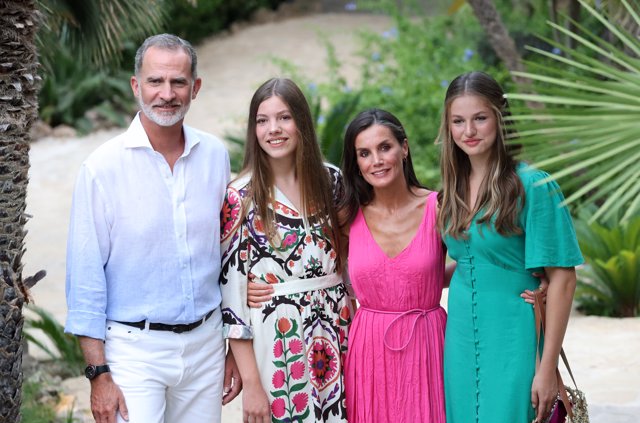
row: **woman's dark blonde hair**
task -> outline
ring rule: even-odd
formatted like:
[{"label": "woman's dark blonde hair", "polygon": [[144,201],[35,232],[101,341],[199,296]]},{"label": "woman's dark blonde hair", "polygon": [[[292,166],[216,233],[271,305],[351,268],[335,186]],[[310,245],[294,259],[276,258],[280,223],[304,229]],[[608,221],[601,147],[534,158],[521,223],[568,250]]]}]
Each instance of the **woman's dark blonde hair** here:
[{"label": "woman's dark blonde hair", "polygon": [[[259,144],[256,133],[256,119],[260,104],[271,97],[277,96],[287,105],[298,130],[298,141],[295,154],[295,171],[299,182],[302,208],[301,212],[310,224],[320,224],[329,238],[336,253],[340,251],[340,240],[337,234],[337,220],[333,194],[334,190],[330,175],[323,162],[323,158],[317,140],[309,105],[301,90],[292,80],[284,78],[271,78],[256,90],[250,104],[243,167],[239,175],[250,174],[249,194],[247,200],[255,204],[256,213],[262,221],[265,233],[272,244],[276,236],[274,207],[275,196],[273,172],[267,155]],[[335,268],[340,269],[341,260],[339,253]]]},{"label": "woman's dark blonde hair", "polygon": [[[515,138],[516,134],[509,119],[510,114],[508,102],[500,85],[488,74],[476,71],[463,74],[455,78],[447,89],[437,142],[441,145],[441,162],[442,189],[438,195],[439,204],[438,227],[442,233],[456,238],[463,234],[475,215],[481,211],[477,224],[492,223],[498,233],[505,235],[522,233],[518,223],[518,215],[524,201],[524,190],[516,171],[516,155],[520,149],[519,145],[506,141]],[[471,169],[469,158],[454,142],[450,128],[450,107],[455,99],[465,95],[475,95],[485,100],[495,114],[497,125],[496,140],[492,148],[489,163],[489,170],[480,186],[475,205],[469,205],[469,180]]]}]

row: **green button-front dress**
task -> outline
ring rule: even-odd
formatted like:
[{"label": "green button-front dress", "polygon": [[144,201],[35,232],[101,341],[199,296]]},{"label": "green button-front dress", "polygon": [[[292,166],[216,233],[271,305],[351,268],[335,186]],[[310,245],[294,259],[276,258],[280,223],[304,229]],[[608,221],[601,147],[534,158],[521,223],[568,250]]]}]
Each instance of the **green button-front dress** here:
[{"label": "green button-front dress", "polygon": [[521,235],[502,236],[487,225],[471,224],[466,237],[454,238],[448,235],[444,239],[450,256],[457,261],[457,267],[452,279],[449,292],[444,358],[445,394],[447,423],[530,423],[535,416],[530,395],[535,369],[535,329],[533,308],[519,296],[524,289],[536,289],[539,283],[531,272],[544,267],[573,267],[583,262],[570,215],[566,207],[558,206],[563,199],[559,186],[553,181],[536,187],[536,183],[549,175],[520,162],[516,169],[525,189],[524,207],[519,217],[519,222],[523,231]]}]

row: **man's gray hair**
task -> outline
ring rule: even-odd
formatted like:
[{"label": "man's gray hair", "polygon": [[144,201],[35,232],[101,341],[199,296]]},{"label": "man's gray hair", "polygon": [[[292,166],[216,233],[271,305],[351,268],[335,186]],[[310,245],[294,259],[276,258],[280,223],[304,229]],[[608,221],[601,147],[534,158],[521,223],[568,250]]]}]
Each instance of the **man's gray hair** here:
[{"label": "man's gray hair", "polygon": [[136,76],[139,76],[142,65],[143,58],[147,50],[151,47],[157,47],[161,49],[172,50],[183,49],[183,51],[189,55],[191,60],[191,75],[194,80],[197,78],[197,57],[196,52],[191,43],[175,35],[165,33],[151,36],[146,39],[138,49],[135,56],[135,66],[134,71]]}]

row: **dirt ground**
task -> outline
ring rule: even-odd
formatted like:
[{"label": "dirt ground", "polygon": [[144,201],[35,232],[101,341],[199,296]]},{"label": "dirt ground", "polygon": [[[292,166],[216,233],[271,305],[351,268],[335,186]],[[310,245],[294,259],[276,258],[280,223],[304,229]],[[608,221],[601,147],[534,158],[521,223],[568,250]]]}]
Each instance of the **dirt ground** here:
[{"label": "dirt ground", "polygon": [[[356,13],[319,13],[310,15],[245,27],[226,35],[211,39],[197,47],[199,58],[199,74],[203,80],[203,86],[187,117],[187,123],[220,136],[230,133],[241,134],[250,98],[255,88],[268,78],[279,74],[279,68],[272,63],[272,57],[284,58],[299,66],[304,76],[319,82],[327,79],[326,56],[321,34],[333,43],[348,81],[356,81],[358,77],[358,32],[362,30],[381,32],[391,28],[392,22],[386,17]],[[44,268],[48,274],[33,290],[34,303],[52,312],[62,323],[66,315],[64,287],[66,236],[72,188],[81,162],[99,145],[123,130],[100,131],[82,138],[44,138],[32,144],[30,179],[27,211],[32,217],[27,226],[28,232],[24,275],[28,276]],[[640,421],[640,319],[609,319],[574,315],[570,323],[565,344],[578,383],[587,394],[592,413],[592,423],[635,423]],[[88,384],[84,378],[76,378],[64,382],[65,390],[75,397],[76,408],[86,411],[88,402]],[[241,401],[237,400],[224,409],[223,422],[241,422]]]}]

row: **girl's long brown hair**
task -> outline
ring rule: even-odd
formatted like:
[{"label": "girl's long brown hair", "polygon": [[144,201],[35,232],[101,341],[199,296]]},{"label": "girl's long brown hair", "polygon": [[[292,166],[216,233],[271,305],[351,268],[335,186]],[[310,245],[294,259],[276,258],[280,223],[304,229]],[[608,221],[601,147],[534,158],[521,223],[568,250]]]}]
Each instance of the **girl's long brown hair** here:
[{"label": "girl's long brown hair", "polygon": [[[479,224],[492,223],[498,233],[505,235],[522,233],[518,223],[518,214],[524,204],[524,190],[516,171],[516,163],[515,156],[520,149],[519,145],[505,141],[517,137],[509,118],[510,114],[507,100],[501,87],[493,78],[485,73],[476,71],[463,74],[455,78],[447,89],[437,142],[441,145],[441,156],[440,160],[442,181],[442,189],[438,195],[439,206],[438,227],[442,233],[456,237],[463,234],[475,215],[481,210],[481,216],[476,220]],[[454,142],[450,129],[450,108],[453,101],[462,95],[473,95],[483,98],[493,111],[498,126],[495,142],[492,147],[488,172],[481,184],[475,205],[469,205],[469,180],[471,169],[469,158]]]},{"label": "girl's long brown hair", "polygon": [[260,86],[255,92],[250,104],[243,167],[240,175],[251,174],[248,200],[255,204],[256,213],[262,221],[266,236],[272,244],[276,236],[274,207],[275,195],[273,173],[267,156],[258,143],[256,132],[256,120],[258,108],[262,102],[277,95],[288,107],[298,130],[298,142],[295,154],[295,171],[299,182],[303,216],[312,224],[322,225],[328,236],[337,254],[336,268],[340,270],[342,261],[339,253],[341,250],[336,211],[333,195],[334,191],[330,175],[323,163],[323,157],[319,148],[308,102],[299,88],[292,80],[284,78],[272,78]]}]

